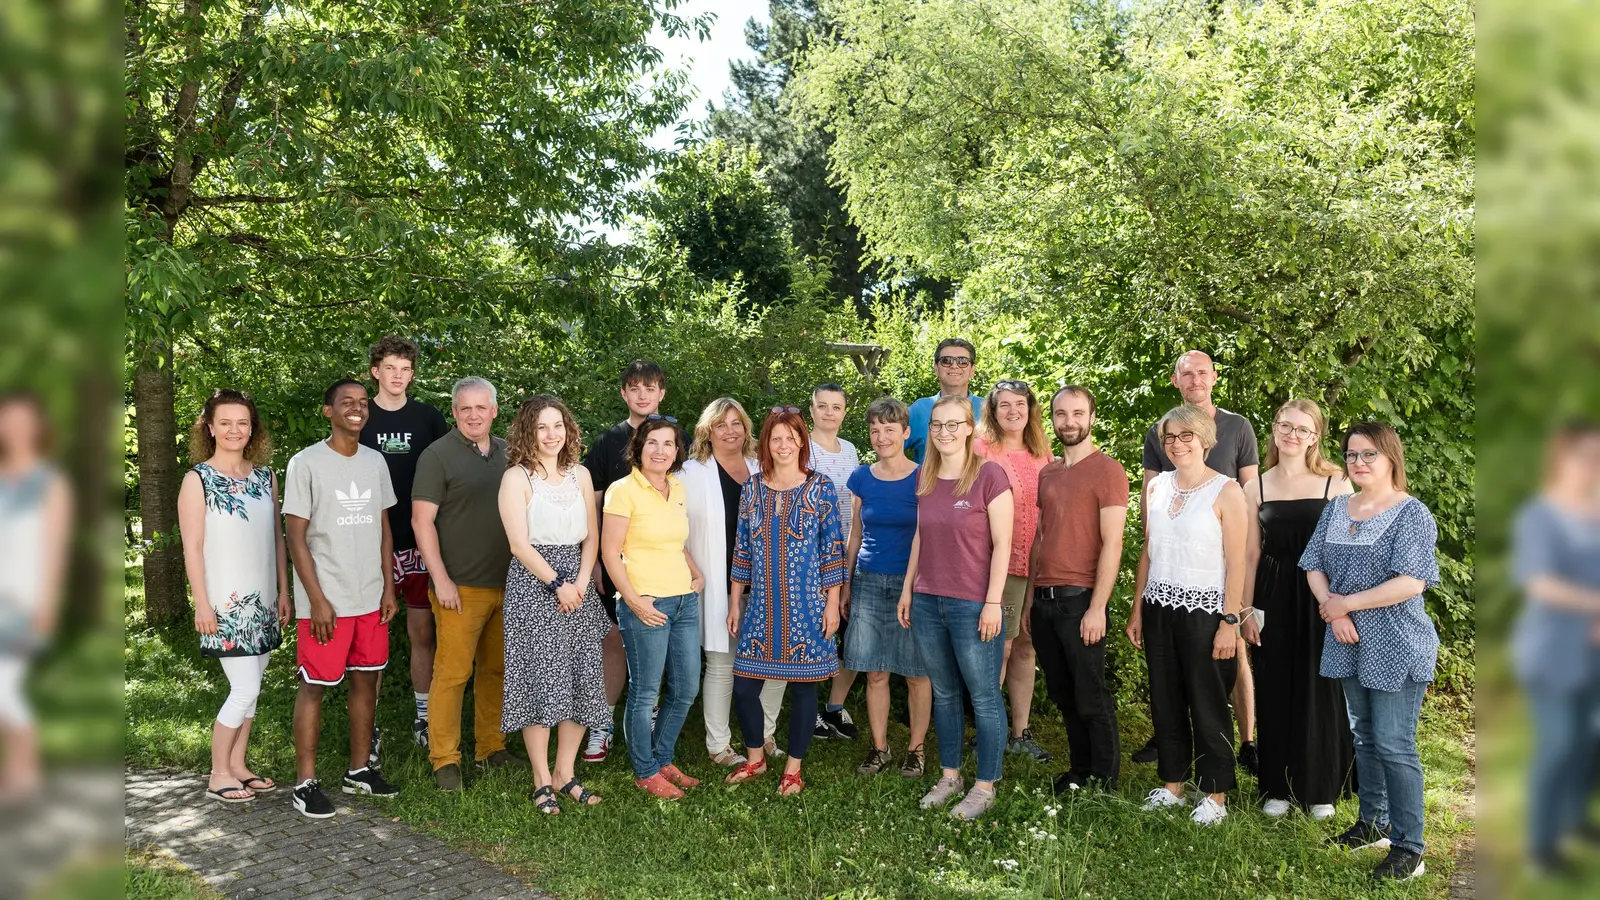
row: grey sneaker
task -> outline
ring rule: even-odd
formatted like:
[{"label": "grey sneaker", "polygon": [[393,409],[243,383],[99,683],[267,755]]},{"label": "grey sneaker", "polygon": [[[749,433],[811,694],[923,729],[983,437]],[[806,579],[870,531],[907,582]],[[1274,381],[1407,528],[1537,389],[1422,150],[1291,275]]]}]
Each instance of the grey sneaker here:
[{"label": "grey sneaker", "polygon": [[952,817],[969,821],[977,819],[995,804],[996,795],[994,789],[984,789],[974,786],[958,804],[951,811]]},{"label": "grey sneaker", "polygon": [[1038,762],[1050,762],[1053,758],[1051,754],[1037,742],[1030,728],[1026,728],[1020,737],[1010,737],[1005,752],[1026,756]]},{"label": "grey sneaker", "polygon": [[443,792],[459,792],[462,788],[462,776],[460,767],[456,764],[446,764],[433,772],[437,788]]},{"label": "grey sneaker", "polygon": [[908,750],[900,770],[903,777],[910,779],[919,779],[925,776],[925,752],[922,747]]},{"label": "grey sneaker", "polygon": [[887,749],[871,748],[864,760],[856,769],[858,775],[872,775],[880,773],[892,764],[892,758],[890,753]]},{"label": "grey sneaker", "polygon": [[952,776],[942,776],[932,789],[924,795],[919,804],[922,809],[927,809],[948,804],[964,790],[964,783],[960,774]]},{"label": "grey sneaker", "polygon": [[509,766],[515,764],[515,758],[508,750],[503,749],[492,752],[488,757],[475,761],[475,766],[478,770],[482,771]]}]

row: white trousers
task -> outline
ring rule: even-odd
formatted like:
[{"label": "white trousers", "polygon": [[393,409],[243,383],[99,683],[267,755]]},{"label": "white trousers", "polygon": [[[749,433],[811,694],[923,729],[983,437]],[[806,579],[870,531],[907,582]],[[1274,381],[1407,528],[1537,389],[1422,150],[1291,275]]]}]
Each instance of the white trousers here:
[{"label": "white trousers", "polygon": [[0,655],[0,725],[10,728],[30,728],[33,723],[32,712],[26,696],[25,682],[29,661],[24,655]]},{"label": "white trousers", "polygon": [[[702,694],[707,750],[709,754],[716,754],[731,748],[733,737],[730,728],[730,717],[733,694],[733,653],[706,651]],[[782,681],[768,680],[764,685],[761,696],[764,715],[764,732],[769,741],[773,738],[786,684]]]},{"label": "white trousers", "polygon": [[263,677],[271,652],[252,656],[223,657],[219,659],[230,686],[230,692],[215,719],[227,728],[239,728],[247,718],[254,718]]}]

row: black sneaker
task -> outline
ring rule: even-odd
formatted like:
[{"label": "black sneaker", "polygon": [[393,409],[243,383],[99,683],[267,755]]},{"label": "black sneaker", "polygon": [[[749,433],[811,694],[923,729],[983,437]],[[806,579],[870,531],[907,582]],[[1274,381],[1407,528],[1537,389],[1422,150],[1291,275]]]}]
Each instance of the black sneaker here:
[{"label": "black sneaker", "polygon": [[292,796],[293,807],[304,816],[315,819],[329,818],[335,816],[335,809],[322,790],[318,779],[309,779],[294,789]]},{"label": "black sneaker", "polygon": [[1399,847],[1391,847],[1387,856],[1374,870],[1370,876],[1375,880],[1406,880],[1421,875],[1425,872],[1425,864],[1421,855]]},{"label": "black sneaker", "polygon": [[1086,785],[1086,781],[1073,773],[1067,772],[1059,776],[1054,780],[1052,788],[1054,796],[1060,796],[1066,794],[1074,794],[1084,789]]},{"label": "black sneaker", "polygon": [[[834,736],[852,740],[858,737],[858,730],[846,711],[842,709],[837,711],[824,710],[817,715],[822,720],[835,732]],[[819,731],[815,736],[822,736]]]},{"label": "black sneaker", "polygon": [[503,749],[494,752],[487,758],[475,761],[475,767],[480,771],[487,771],[492,769],[501,768],[515,764],[516,760],[508,750]]},{"label": "black sneaker", "polygon": [[1351,850],[1357,850],[1373,847],[1387,849],[1390,845],[1388,828],[1379,828],[1364,821],[1359,820],[1343,833],[1329,840],[1331,844]]},{"label": "black sneaker", "polygon": [[345,794],[366,794],[378,797],[392,797],[399,794],[399,789],[389,784],[376,769],[368,767],[353,772],[349,772],[345,775],[342,789]]},{"label": "black sneaker", "polygon": [[824,714],[819,712],[816,717],[814,727],[813,737],[825,739],[841,738],[842,734],[834,725],[834,724],[824,717]]},{"label": "black sneaker", "polygon": [[1256,744],[1252,741],[1245,741],[1240,744],[1236,759],[1238,765],[1244,768],[1251,776],[1259,777],[1259,762]]},{"label": "black sneaker", "polygon": [[429,749],[429,739],[428,720],[421,718],[414,719],[412,732],[414,743],[421,748],[425,750]]},{"label": "black sneaker", "polygon": [[375,769],[381,767],[381,735],[378,727],[374,725],[369,749],[368,764],[368,768]]},{"label": "black sneaker", "polygon": [[1135,763],[1147,764],[1157,762],[1159,756],[1154,737],[1153,737],[1142,747],[1131,755],[1131,761]]},{"label": "black sneaker", "polygon": [[1009,738],[1004,752],[1026,756],[1037,762],[1050,762],[1053,758],[1051,754],[1037,742],[1030,728],[1025,728],[1021,736]]},{"label": "black sneaker", "polygon": [[873,775],[882,772],[892,764],[892,758],[890,753],[887,749],[871,748],[863,761],[856,769],[858,775]]}]

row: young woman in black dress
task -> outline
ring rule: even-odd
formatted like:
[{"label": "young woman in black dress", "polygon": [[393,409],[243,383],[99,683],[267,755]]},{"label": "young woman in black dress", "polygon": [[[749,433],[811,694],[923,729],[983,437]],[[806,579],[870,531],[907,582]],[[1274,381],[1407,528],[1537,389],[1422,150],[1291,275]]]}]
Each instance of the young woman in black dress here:
[{"label": "young woman in black dress", "polygon": [[1243,616],[1243,635],[1251,644],[1256,677],[1257,742],[1259,757],[1258,788],[1265,797],[1265,813],[1274,817],[1286,814],[1292,802],[1306,809],[1314,819],[1328,819],[1351,779],[1353,746],[1340,682],[1318,674],[1326,627],[1298,562],[1329,498],[1352,490],[1338,467],[1321,453],[1326,420],[1316,402],[1292,398],[1276,412],[1264,470],[1244,491],[1251,506],[1246,604],[1265,614],[1259,630],[1252,615]]}]

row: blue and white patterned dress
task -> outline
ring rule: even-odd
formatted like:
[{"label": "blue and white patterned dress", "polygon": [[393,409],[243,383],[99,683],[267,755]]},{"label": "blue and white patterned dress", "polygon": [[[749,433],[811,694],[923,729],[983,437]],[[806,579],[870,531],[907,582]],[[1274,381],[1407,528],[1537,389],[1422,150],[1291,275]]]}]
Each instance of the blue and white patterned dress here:
[{"label": "blue and white patterned dress", "polygon": [[219,626],[218,634],[199,636],[202,657],[253,656],[269,652],[282,644],[277,614],[277,559],[275,539],[278,527],[270,468],[256,467],[245,479],[235,479],[204,463],[193,467],[202,482],[206,508],[203,548],[206,590]]},{"label": "blue and white patterned dress", "polygon": [[829,477],[812,471],[801,485],[786,491],[773,490],[759,477],[752,477],[742,494],[731,580],[751,587],[744,607],[733,668],[736,674],[752,678],[805,682],[826,680],[839,670],[835,639],[824,637],[825,590],[843,584],[846,578],[843,536],[837,494]]},{"label": "blue and white patterned dress", "polygon": [[[1298,564],[1303,571],[1321,571],[1327,576],[1331,593],[1349,595],[1372,589],[1398,576],[1412,576],[1424,582],[1424,590],[1436,586],[1440,580],[1436,555],[1437,527],[1429,509],[1413,496],[1369,519],[1357,521],[1349,518],[1348,495],[1330,499]],[[1357,644],[1338,643],[1330,626],[1325,634],[1320,674],[1328,678],[1358,677],[1366,689],[1397,692],[1405,681],[1431,682],[1434,677],[1439,641],[1421,593],[1393,606],[1353,611],[1350,617],[1360,637]]]}]

